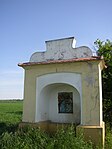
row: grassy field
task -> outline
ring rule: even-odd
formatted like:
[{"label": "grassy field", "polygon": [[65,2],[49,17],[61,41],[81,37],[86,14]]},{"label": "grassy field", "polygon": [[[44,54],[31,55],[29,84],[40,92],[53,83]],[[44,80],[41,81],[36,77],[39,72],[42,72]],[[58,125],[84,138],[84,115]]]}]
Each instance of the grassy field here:
[{"label": "grassy field", "polygon": [[[77,138],[74,129],[75,128],[71,126],[71,127],[57,131],[57,133],[52,135],[50,133],[50,135],[46,133],[41,131],[40,129],[35,128],[31,128],[27,127],[23,129],[18,128],[19,121],[20,123],[22,119],[22,113],[23,101],[19,100],[18,101],[14,100],[10,101],[1,101],[0,99],[0,149],[100,149],[100,147],[94,147],[90,140],[88,143],[84,141],[83,136],[81,133]],[[112,149],[112,133],[110,129],[107,129],[106,134],[106,142],[105,149]]]},{"label": "grassy field", "polygon": [[14,100],[0,100],[0,136],[3,132],[8,131],[14,131],[16,128],[18,124],[22,119],[22,113],[23,105],[23,101],[21,100],[16,100],[18,101]]}]

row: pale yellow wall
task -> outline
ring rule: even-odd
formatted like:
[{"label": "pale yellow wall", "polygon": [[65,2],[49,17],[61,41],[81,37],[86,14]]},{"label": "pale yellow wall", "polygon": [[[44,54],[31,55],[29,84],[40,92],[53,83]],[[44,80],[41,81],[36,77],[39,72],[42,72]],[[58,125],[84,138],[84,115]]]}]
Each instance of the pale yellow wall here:
[{"label": "pale yellow wall", "polygon": [[80,125],[76,127],[76,133],[77,135],[81,133],[83,133],[84,137],[84,138],[86,141],[91,140],[93,144],[98,145],[96,146],[101,146],[102,149],[104,149],[105,137],[105,123],[103,122],[101,126],[82,126]]},{"label": "pale yellow wall", "polygon": [[102,66],[103,60],[99,61],[78,62],[71,63],[55,64],[50,64],[31,66],[26,66],[24,67],[25,71],[24,93],[24,103],[23,122],[35,122],[36,101],[36,78],[41,75],[46,74],[60,72],[71,72],[80,73],[82,76],[82,121],[83,125],[100,125],[100,104],[99,85],[99,73],[98,64],[101,62],[100,66],[101,64]]}]

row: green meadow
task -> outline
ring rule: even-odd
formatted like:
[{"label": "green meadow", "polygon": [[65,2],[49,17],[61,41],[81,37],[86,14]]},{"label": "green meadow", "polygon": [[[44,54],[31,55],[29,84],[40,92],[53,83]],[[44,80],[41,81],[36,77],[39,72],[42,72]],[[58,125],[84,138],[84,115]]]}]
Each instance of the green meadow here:
[{"label": "green meadow", "polygon": [[18,125],[18,123],[22,120],[22,116],[23,102],[22,100],[0,100],[0,134],[4,133],[4,132],[8,131],[10,132],[15,130]]},{"label": "green meadow", "polygon": [[[21,100],[0,100],[0,149],[99,149],[102,147],[97,147],[93,145],[91,141],[85,142],[83,138],[83,134],[81,132],[76,138],[76,135],[74,127],[72,125],[69,127],[59,130],[54,134],[47,134],[47,133],[42,131],[38,128],[24,127],[26,128],[18,128],[18,124],[21,122],[22,118],[23,101]],[[107,126],[106,133],[106,138],[105,149],[112,149],[112,133],[110,128],[108,127]]]}]

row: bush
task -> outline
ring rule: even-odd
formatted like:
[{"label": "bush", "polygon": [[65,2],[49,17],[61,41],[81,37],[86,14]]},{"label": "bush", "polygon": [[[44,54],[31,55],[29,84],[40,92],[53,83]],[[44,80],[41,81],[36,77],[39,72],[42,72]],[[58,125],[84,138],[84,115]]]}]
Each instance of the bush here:
[{"label": "bush", "polygon": [[106,141],[105,145],[105,149],[112,149],[112,130],[110,130],[110,129],[107,125],[106,134],[106,140],[104,141]]}]

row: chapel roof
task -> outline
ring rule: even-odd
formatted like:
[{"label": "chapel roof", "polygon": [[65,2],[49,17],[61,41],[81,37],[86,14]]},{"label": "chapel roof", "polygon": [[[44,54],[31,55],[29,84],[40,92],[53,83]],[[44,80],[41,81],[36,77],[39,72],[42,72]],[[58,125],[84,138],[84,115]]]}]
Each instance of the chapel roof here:
[{"label": "chapel roof", "polygon": [[79,62],[92,61],[97,61],[102,60],[102,57],[97,56],[93,56],[91,57],[81,58],[79,58],[75,59],[77,58],[62,60],[52,60],[40,62],[30,62],[20,63],[17,65],[21,67],[28,66],[42,65],[50,64],[54,64],[59,63],[57,64],[61,63],[59,64],[64,63],[68,63]]}]

